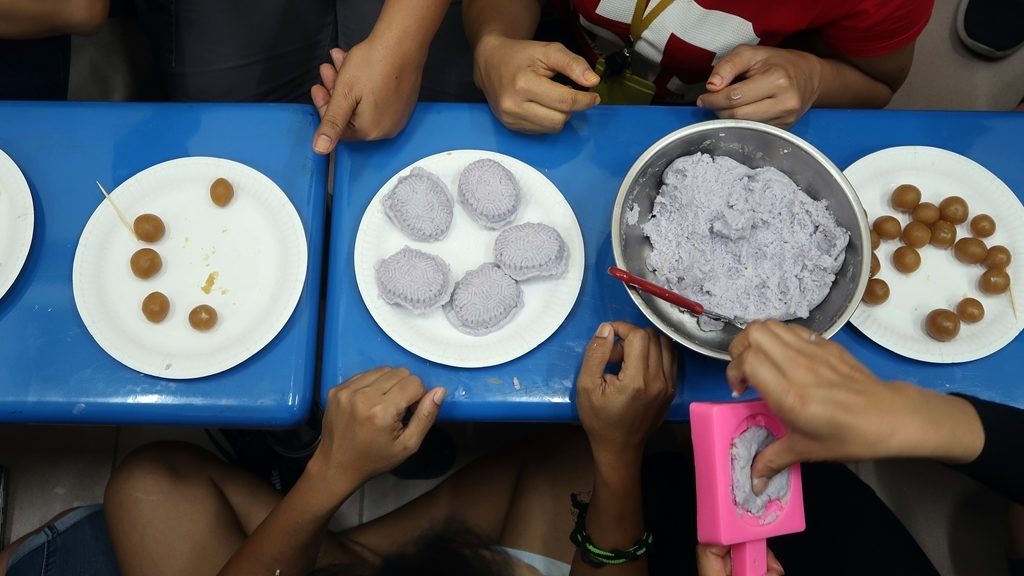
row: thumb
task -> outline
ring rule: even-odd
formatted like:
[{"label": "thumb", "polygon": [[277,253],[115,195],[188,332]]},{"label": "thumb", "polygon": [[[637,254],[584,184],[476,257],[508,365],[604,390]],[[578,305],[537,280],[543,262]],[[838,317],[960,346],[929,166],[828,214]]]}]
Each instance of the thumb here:
[{"label": "thumb", "polygon": [[760,57],[757,49],[747,45],[740,45],[731,51],[714,65],[706,85],[709,91],[715,92],[729,85],[739,76],[749,70]]},{"label": "thumb", "polygon": [[588,345],[582,361],[578,380],[583,382],[594,383],[602,380],[615,343],[614,331],[611,325],[607,323],[600,324]]},{"label": "thumb", "polygon": [[593,71],[585,59],[569,50],[563,45],[559,43],[548,44],[545,50],[544,61],[551,71],[563,74],[579,85],[587,87],[593,87],[600,81],[600,77]]},{"label": "thumb", "polygon": [[436,421],[440,407],[446,394],[446,389],[439,387],[431,390],[422,397],[418,402],[415,410],[402,434],[403,441],[412,453],[419,449],[423,439]]},{"label": "thumb", "polygon": [[331,97],[315,135],[313,142],[314,151],[319,154],[329,154],[335,146],[349,122],[357,104],[355,98],[345,90],[336,88]]},{"label": "thumb", "polygon": [[793,440],[791,436],[786,436],[773,442],[763,449],[755,458],[751,466],[752,488],[756,495],[762,494],[766,488],[770,479],[790,466],[799,462],[799,458],[793,446]]}]

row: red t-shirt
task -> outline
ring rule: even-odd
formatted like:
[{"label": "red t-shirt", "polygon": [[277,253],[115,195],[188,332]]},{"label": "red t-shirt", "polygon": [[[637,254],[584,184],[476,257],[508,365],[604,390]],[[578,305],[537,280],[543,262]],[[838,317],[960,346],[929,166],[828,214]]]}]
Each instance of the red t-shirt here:
[{"label": "red t-shirt", "polygon": [[[675,0],[635,42],[632,60],[632,72],[654,82],[657,100],[693,100],[702,92],[714,62],[741,44],[777,46],[796,33],[811,31],[827,46],[842,56],[856,58],[880,56],[899,49],[914,41],[928,23],[935,0]],[[636,0],[557,0],[556,4],[577,30],[583,49],[592,60],[621,49],[627,41]],[[643,0],[651,10],[658,0]]]}]

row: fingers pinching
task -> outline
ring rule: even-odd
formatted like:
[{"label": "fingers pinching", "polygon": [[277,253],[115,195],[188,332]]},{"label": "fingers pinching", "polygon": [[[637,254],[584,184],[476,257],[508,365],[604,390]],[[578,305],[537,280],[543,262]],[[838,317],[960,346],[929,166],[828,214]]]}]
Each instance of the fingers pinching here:
[{"label": "fingers pinching", "polygon": [[555,72],[562,73],[576,83],[582,86],[591,87],[595,85],[600,81],[600,77],[592,70],[586,60],[559,43],[552,43],[545,48],[545,56],[546,64]]},{"label": "fingers pinching", "polygon": [[716,63],[713,68],[706,85],[709,90],[717,91],[731,84],[737,76],[741,75],[751,68],[758,58],[756,50],[747,45],[739,45]]},{"label": "fingers pinching", "polygon": [[446,395],[446,389],[438,387],[431,390],[421,396],[411,417],[402,434],[402,439],[410,453],[417,451],[426,434],[436,421],[440,408]]},{"label": "fingers pinching", "polygon": [[587,346],[579,372],[578,383],[585,386],[595,385],[603,380],[606,367],[610,360],[615,343],[615,334],[612,325],[608,323],[602,323],[598,327]]}]

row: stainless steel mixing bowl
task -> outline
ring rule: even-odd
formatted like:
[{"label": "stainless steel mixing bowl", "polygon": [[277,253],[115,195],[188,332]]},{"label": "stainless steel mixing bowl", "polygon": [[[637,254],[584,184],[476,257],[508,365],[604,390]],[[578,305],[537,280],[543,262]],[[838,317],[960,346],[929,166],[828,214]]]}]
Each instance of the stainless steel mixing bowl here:
[{"label": "stainless steel mixing bowl", "polygon": [[[807,142],[784,130],[760,123],[738,120],[715,120],[692,125],[673,132],[655,143],[636,160],[621,185],[612,216],[612,243],[616,265],[652,282],[659,281],[646,265],[652,246],[640,227],[648,220],[660,187],[663,170],[678,157],[699,152],[728,157],[753,168],[772,166],[786,174],[811,198],[826,200],[837,222],[851,232],[844,262],[826,299],[813,310],[807,319],[792,320],[826,337],[830,337],[844,325],[859,304],[869,277],[870,257],[870,232],[866,214],[856,193],[841,171],[825,156]],[[626,287],[633,300],[650,321],[675,340],[694,350],[717,358],[728,359],[728,346],[739,330],[729,326],[720,331],[706,332],[698,328],[695,317],[668,303]],[[635,204],[639,207],[639,221],[631,225],[626,222],[627,211]]]}]

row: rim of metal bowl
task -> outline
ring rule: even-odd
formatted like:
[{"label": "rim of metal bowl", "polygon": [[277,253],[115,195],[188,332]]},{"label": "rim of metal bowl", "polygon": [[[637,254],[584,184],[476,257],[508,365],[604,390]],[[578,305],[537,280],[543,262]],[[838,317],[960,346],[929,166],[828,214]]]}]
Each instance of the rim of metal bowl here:
[{"label": "rim of metal bowl", "polygon": [[[718,130],[725,128],[736,128],[758,131],[772,134],[799,148],[819,162],[839,184],[848,199],[855,209],[860,227],[862,246],[870,247],[870,234],[866,212],[856,192],[843,173],[831,160],[810,143],[786,130],[758,122],[728,119],[706,121],[686,126],[668,134],[654,143],[637,158],[622,181],[613,209],[611,226],[613,255],[617,266],[625,267],[620,222],[626,195],[643,166],[657,153],[672,142],[699,132]],[[649,307],[637,291],[623,284],[624,288],[642,313],[662,331],[684,346],[708,356],[728,360],[728,354],[707,347],[678,334]],[[860,303],[869,277],[870,257],[863,257],[861,264],[861,271],[854,296],[834,323],[821,333],[822,337],[829,338],[845,325]]]}]

